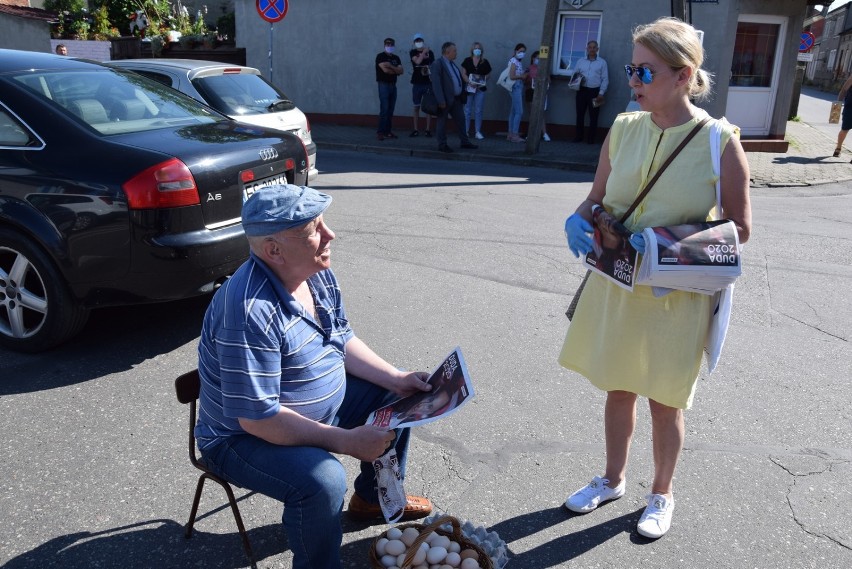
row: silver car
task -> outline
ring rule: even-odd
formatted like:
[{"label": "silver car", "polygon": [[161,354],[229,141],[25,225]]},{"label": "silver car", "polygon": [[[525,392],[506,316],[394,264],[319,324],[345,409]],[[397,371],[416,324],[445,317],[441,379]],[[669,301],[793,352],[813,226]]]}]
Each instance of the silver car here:
[{"label": "silver car", "polygon": [[183,59],[127,59],[108,62],[108,65],[130,70],[155,80],[191,96],[235,120],[264,127],[288,131],[298,136],[306,147],[309,159],[309,182],[313,182],[318,174],[316,166],[316,146],[312,140],[310,125],[304,113],[279,89],[264,78],[257,68],[207,61]]}]

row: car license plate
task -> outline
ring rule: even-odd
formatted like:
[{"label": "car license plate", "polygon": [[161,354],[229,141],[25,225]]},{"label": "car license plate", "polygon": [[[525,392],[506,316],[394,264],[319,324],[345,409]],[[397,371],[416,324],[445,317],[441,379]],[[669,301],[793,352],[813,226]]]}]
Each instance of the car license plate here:
[{"label": "car license plate", "polygon": [[256,191],[261,188],[273,185],[286,185],[288,182],[285,174],[273,177],[267,178],[244,185],[243,198],[243,203]]}]

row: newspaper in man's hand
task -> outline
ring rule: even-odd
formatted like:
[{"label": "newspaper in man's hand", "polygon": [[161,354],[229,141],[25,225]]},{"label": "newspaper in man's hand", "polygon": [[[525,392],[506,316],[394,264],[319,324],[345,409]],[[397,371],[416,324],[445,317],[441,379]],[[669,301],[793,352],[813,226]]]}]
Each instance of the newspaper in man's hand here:
[{"label": "newspaper in man's hand", "polygon": [[636,279],[636,284],[675,289],[711,295],[733,283],[742,272],[740,248],[735,224],[729,220],[714,221],[665,227],[646,228],[642,233],[646,247]]},{"label": "newspaper in man's hand", "polygon": [[433,386],[430,392],[419,392],[398,400],[375,411],[367,419],[366,423],[391,429],[414,426],[429,423],[452,413],[472,399],[474,395],[474,389],[460,348],[456,347],[432,373],[427,381]]},{"label": "newspaper in man's hand", "polygon": [[[419,392],[396,401],[373,412],[365,423],[390,429],[409,427],[434,421],[450,414],[473,398],[474,390],[460,348],[456,347],[432,373],[427,381],[433,388],[427,392]],[[383,515],[387,523],[395,523],[403,515],[407,500],[395,450],[391,449],[373,462],[377,484],[379,501]]]}]

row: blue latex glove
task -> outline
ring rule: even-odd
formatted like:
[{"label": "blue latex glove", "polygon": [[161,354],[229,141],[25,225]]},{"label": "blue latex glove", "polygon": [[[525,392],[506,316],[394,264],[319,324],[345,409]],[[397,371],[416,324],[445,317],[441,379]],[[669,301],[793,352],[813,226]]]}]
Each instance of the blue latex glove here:
[{"label": "blue latex glove", "polygon": [[632,247],[641,254],[645,255],[646,244],[643,235],[639,233],[633,233],[629,239],[629,241]]},{"label": "blue latex glove", "polygon": [[592,250],[592,240],[591,235],[594,230],[590,223],[580,215],[578,213],[574,213],[565,220],[565,231],[567,238],[569,248],[575,257],[584,256]]}]

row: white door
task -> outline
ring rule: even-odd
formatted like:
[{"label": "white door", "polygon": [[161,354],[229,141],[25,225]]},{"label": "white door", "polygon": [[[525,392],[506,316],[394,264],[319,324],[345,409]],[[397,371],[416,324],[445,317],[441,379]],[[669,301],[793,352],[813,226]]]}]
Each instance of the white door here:
[{"label": "white door", "polygon": [[725,117],[732,123],[740,127],[743,135],[754,136],[764,136],[769,134],[777,91],[781,58],[786,30],[786,18],[777,16],[759,15],[739,15],[734,52],[732,61]]}]

